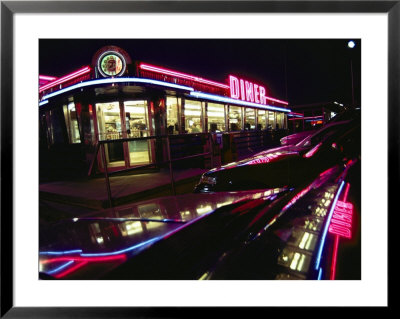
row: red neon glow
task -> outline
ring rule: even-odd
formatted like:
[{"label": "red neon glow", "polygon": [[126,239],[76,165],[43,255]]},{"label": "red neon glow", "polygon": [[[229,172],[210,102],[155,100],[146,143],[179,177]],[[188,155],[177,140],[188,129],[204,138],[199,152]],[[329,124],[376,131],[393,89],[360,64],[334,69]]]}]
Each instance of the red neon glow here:
[{"label": "red neon glow", "polygon": [[320,172],[320,177],[322,177],[332,172],[337,168],[334,167],[332,167],[328,169],[321,173]]},{"label": "red neon glow", "polygon": [[[266,91],[264,87],[263,86],[259,86],[260,97],[259,98],[261,104],[262,102],[263,101],[267,101],[265,100],[269,97],[266,96]],[[285,104],[284,102],[283,104]]]},{"label": "red neon glow", "polygon": [[270,97],[266,96],[266,91],[265,87],[239,78],[233,75],[229,75],[230,91],[230,96],[235,99],[239,99],[238,92],[242,93],[241,94],[241,99],[249,102],[253,102],[261,104],[266,105],[268,100],[286,105],[288,105],[288,102],[280,100]]},{"label": "red neon glow", "polygon": [[58,79],[47,84],[39,88],[39,93],[43,92],[45,90],[55,86],[61,84],[88,73],[92,70],[91,69],[89,66],[86,66],[76,71]]},{"label": "red neon glow", "polygon": [[78,263],[63,272],[53,275],[58,279],[64,277],[73,272],[77,270],[87,264],[93,262],[104,262],[120,260],[121,261],[125,261],[127,258],[125,254],[121,254],[119,255],[110,256],[94,257],[69,256],[58,257],[40,261],[41,264],[46,264],[67,261],[73,261]]},{"label": "red neon glow", "polygon": [[66,276],[67,275],[73,272],[87,264],[89,262],[81,262],[77,264],[70,268],[65,271],[55,275],[54,277],[58,279],[59,279]]},{"label": "red neon glow", "polygon": [[43,260],[40,261],[41,264],[45,264],[57,262],[68,261],[89,262],[102,262],[120,260],[126,260],[127,258],[125,254],[121,254],[119,255],[106,256],[98,257],[91,257],[71,256],[66,256],[54,258]]},{"label": "red neon glow", "polygon": [[[335,238],[334,248],[332,258],[331,271],[330,276],[330,280],[334,280],[336,275],[337,255],[340,237],[351,238],[351,219],[353,207],[351,203],[346,202],[350,186],[350,183],[347,183],[345,191],[343,198],[343,201],[338,201],[335,208],[331,221],[330,227],[329,228],[329,232],[336,235]],[[343,212],[345,212],[347,216],[345,216],[345,221],[341,220],[341,217],[344,217]],[[341,215],[335,213],[337,208]],[[347,222],[350,220],[350,223]]]},{"label": "red neon glow", "polygon": [[[288,119],[291,120],[316,120],[314,121],[312,122],[314,123],[320,124],[322,123],[322,120],[319,120],[323,117],[321,116],[314,116],[312,117],[308,117],[294,118]],[[303,116],[302,114],[296,113],[291,113],[289,114],[295,115],[299,115]],[[320,121],[321,123],[319,123]]]},{"label": "red neon glow", "polygon": [[295,202],[303,196],[310,190],[312,185],[310,185],[308,186],[297,194],[285,205],[281,211],[284,211],[294,204]]},{"label": "red neon glow", "polygon": [[56,80],[58,78],[56,77],[51,76],[39,75],[39,76],[39,80],[52,81]]},{"label": "red neon glow", "polygon": [[332,216],[331,223],[329,227],[329,232],[346,238],[351,238],[352,217],[353,211],[353,206],[351,203],[347,203],[342,201],[338,201]]},{"label": "red neon glow", "polygon": [[304,158],[308,158],[313,156],[315,154],[322,144],[323,143],[320,143],[318,144],[313,148],[305,154],[303,156]]},{"label": "red neon glow", "polygon": [[335,237],[334,249],[333,251],[332,262],[331,267],[330,280],[334,280],[335,278],[336,273],[337,255],[338,250],[339,242],[340,237],[337,234]]},{"label": "red neon glow", "polygon": [[260,96],[259,90],[259,86],[256,84],[254,84],[254,99],[255,103],[260,103],[259,94]]},{"label": "red neon glow", "polygon": [[254,102],[253,84],[253,83],[246,81],[245,82],[246,101],[250,102]]},{"label": "red neon glow", "polygon": [[347,183],[343,199],[343,202],[346,202],[350,186],[350,183]]},{"label": "red neon glow", "polygon": [[[230,85],[231,89],[231,98],[238,99],[239,99],[240,95],[239,90],[239,85],[237,77],[229,76]],[[243,97],[243,94],[242,95]]]},{"label": "red neon glow", "polygon": [[163,74],[173,76],[190,80],[197,82],[206,84],[219,87],[221,88],[228,89],[229,87],[228,85],[208,80],[196,76],[183,73],[163,68],[147,64],[141,63],[139,67],[141,69]]}]

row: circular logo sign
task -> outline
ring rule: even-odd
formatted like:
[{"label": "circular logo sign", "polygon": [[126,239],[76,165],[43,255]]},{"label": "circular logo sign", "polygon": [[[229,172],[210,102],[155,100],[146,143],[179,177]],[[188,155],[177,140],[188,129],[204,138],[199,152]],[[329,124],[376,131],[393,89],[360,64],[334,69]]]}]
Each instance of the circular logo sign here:
[{"label": "circular logo sign", "polygon": [[100,73],[101,73],[103,77],[116,76],[120,76],[124,74],[126,66],[126,63],[124,57],[120,54],[116,52],[105,52],[99,57],[98,62],[98,69]]}]

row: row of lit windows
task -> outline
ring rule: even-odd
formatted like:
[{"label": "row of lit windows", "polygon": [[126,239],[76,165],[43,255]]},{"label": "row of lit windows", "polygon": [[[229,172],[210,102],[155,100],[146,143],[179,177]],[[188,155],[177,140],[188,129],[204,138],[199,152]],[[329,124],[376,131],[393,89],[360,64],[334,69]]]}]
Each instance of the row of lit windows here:
[{"label": "row of lit windows", "polygon": [[[209,103],[168,96],[166,100],[166,108],[167,134],[238,131],[247,130],[273,130],[287,127],[287,119],[284,113],[214,103]],[[135,137],[148,136],[150,132],[147,105],[147,100],[123,102],[125,120],[121,116],[119,102],[101,103],[96,104],[97,123],[95,131],[100,140],[107,139],[116,139],[124,137]],[[64,141],[64,136],[60,130],[65,126],[59,120],[65,121],[69,143],[80,143],[81,139],[77,113],[73,102],[63,106],[59,113],[57,109],[47,112],[43,123],[48,132],[44,132],[50,145],[55,143]],[[59,130],[60,134],[56,135]]]},{"label": "row of lit windows", "polygon": [[213,103],[209,103],[173,97],[167,97],[166,101],[167,109],[167,125],[169,134],[187,133],[210,132],[238,131],[245,130],[252,130],[279,129],[287,127],[287,120],[284,113],[264,110],[258,110],[251,108]]}]

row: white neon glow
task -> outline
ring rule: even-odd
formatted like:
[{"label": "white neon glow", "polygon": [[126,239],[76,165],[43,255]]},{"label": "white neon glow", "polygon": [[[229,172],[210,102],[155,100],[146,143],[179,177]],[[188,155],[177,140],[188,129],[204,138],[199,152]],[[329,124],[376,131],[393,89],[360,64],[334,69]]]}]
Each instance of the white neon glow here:
[{"label": "white neon glow", "polygon": [[48,103],[48,100],[44,100],[40,102],[39,103],[39,107],[44,105]]},{"label": "white neon glow", "polygon": [[42,99],[48,99],[63,93],[77,89],[85,87],[103,84],[124,83],[141,83],[150,84],[179,89],[191,91],[195,90],[193,88],[186,86],[178,85],[166,82],[155,80],[143,78],[127,78],[113,78],[99,79],[88,81],[82,82],[68,87],[49,94],[42,97]]},{"label": "white neon glow", "polygon": [[194,91],[193,91],[189,94],[197,98],[202,98],[211,100],[230,104],[246,106],[275,111],[286,112],[291,112],[291,110],[289,109],[278,107],[268,105],[264,105],[250,102],[243,101],[230,98],[221,96]]}]

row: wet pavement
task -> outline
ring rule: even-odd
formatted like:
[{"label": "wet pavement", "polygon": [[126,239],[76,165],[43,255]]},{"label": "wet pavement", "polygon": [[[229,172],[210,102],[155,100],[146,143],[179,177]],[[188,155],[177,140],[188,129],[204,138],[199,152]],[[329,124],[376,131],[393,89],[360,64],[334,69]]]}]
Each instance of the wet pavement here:
[{"label": "wet pavement", "polygon": [[[109,202],[105,176],[101,176],[94,178],[85,178],[68,181],[62,181],[43,183],[39,184],[39,201],[48,203],[52,202],[61,205],[75,206],[84,209],[95,210],[109,207]],[[161,169],[157,172],[130,175],[116,176],[110,176],[110,186],[113,206],[145,200],[162,196],[175,195],[171,183],[170,171]],[[175,193],[180,194],[192,192],[202,173],[206,172],[209,169],[192,168],[186,169],[174,170],[173,174]]]}]

